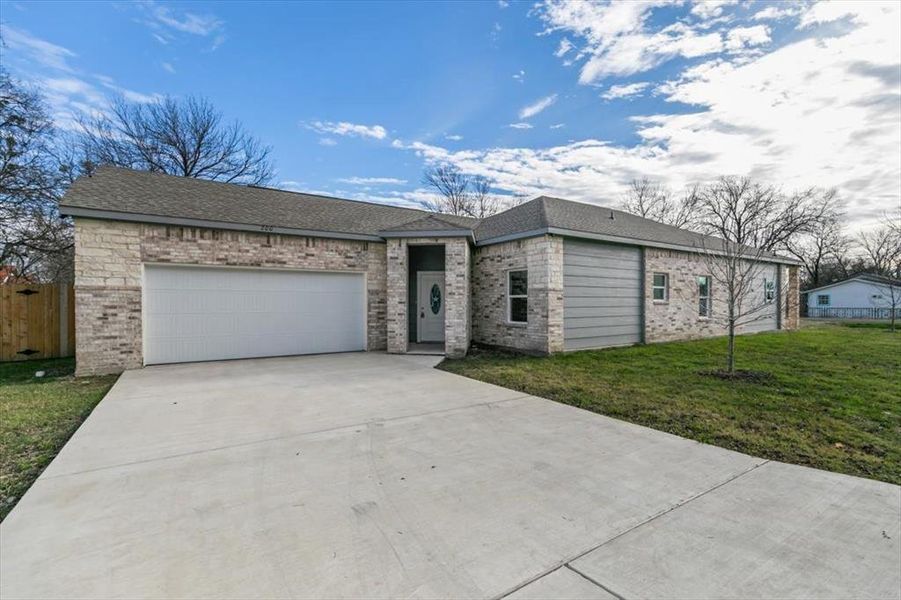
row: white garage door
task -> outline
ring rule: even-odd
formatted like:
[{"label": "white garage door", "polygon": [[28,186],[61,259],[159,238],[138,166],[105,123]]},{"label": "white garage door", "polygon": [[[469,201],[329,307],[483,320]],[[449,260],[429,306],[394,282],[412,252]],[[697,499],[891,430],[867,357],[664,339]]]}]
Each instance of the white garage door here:
[{"label": "white garage door", "polygon": [[364,350],[366,337],[366,303],[364,275],[354,273],[330,273],[144,265],[144,358],[146,364],[154,364]]}]

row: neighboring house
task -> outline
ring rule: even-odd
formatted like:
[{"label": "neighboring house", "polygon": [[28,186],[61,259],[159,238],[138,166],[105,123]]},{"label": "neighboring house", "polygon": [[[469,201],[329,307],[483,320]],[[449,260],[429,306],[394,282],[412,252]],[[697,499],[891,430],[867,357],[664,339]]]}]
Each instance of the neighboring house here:
[{"label": "neighboring house", "polygon": [[806,299],[806,316],[813,318],[847,318],[870,319],[888,319],[893,307],[897,317],[901,312],[901,281],[877,275],[862,274],[848,279],[805,291]]},{"label": "neighboring house", "polygon": [[16,267],[9,265],[0,265],[0,284],[14,284],[33,283],[30,277],[18,275]]},{"label": "neighboring house", "polygon": [[[103,167],[92,176],[78,179],[61,202],[61,212],[75,219],[75,244],[77,352],[79,374],[115,372],[148,364],[359,350],[415,351],[420,343],[442,344],[448,357],[464,356],[472,342],[539,353],[634,344],[723,334],[724,293],[710,282],[700,248],[723,242],[622,212],[543,196],[482,220],[364,202]],[[762,281],[759,292],[771,300],[772,309],[745,331],[797,327],[798,270],[793,260],[767,254],[764,277],[788,291],[770,299],[771,287]]]}]

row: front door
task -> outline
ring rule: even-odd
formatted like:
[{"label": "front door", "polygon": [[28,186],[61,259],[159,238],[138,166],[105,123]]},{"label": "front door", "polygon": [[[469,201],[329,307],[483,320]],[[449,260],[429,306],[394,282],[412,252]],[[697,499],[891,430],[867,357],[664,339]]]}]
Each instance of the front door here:
[{"label": "front door", "polygon": [[417,278],[418,288],[418,307],[417,342],[445,342],[445,283],[444,272],[438,271],[420,271]]}]

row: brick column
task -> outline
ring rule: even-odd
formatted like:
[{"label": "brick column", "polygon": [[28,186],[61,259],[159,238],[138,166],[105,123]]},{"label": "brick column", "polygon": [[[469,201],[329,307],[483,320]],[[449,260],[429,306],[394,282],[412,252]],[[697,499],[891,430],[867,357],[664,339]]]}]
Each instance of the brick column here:
[{"label": "brick column", "polygon": [[407,295],[408,275],[408,249],[406,239],[388,239],[387,244],[387,349],[389,353],[406,353],[408,346]]},{"label": "brick column", "polygon": [[445,353],[448,357],[457,358],[465,356],[468,351],[471,337],[470,280],[471,274],[469,241],[465,238],[450,238],[445,243]]},{"label": "brick column", "polygon": [[115,373],[142,366],[142,279],[140,239],[141,224],[84,219],[75,219],[75,298],[76,346],[76,376]]},{"label": "brick column", "polygon": [[800,317],[799,313],[800,307],[800,292],[799,269],[797,266],[791,266],[787,268],[788,276],[786,306],[786,312],[783,317],[783,328],[790,330],[798,329],[800,325]]},{"label": "brick column", "polygon": [[547,353],[560,352],[564,350],[564,294],[563,271],[563,237],[546,236],[547,286],[546,290],[547,304]]}]

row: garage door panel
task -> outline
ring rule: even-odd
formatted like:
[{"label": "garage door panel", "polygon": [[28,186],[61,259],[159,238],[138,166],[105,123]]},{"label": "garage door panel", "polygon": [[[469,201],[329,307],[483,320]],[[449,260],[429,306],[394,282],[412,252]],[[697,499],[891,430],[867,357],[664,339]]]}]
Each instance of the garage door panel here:
[{"label": "garage door panel", "polygon": [[633,344],[641,341],[643,303],[641,277],[641,252],[639,248],[573,240],[564,240],[564,347],[571,350]]},{"label": "garage door panel", "polygon": [[145,269],[144,296],[144,317],[145,363],[150,364],[361,350],[365,349],[366,310],[364,275],[356,273],[327,273],[147,265]]}]

